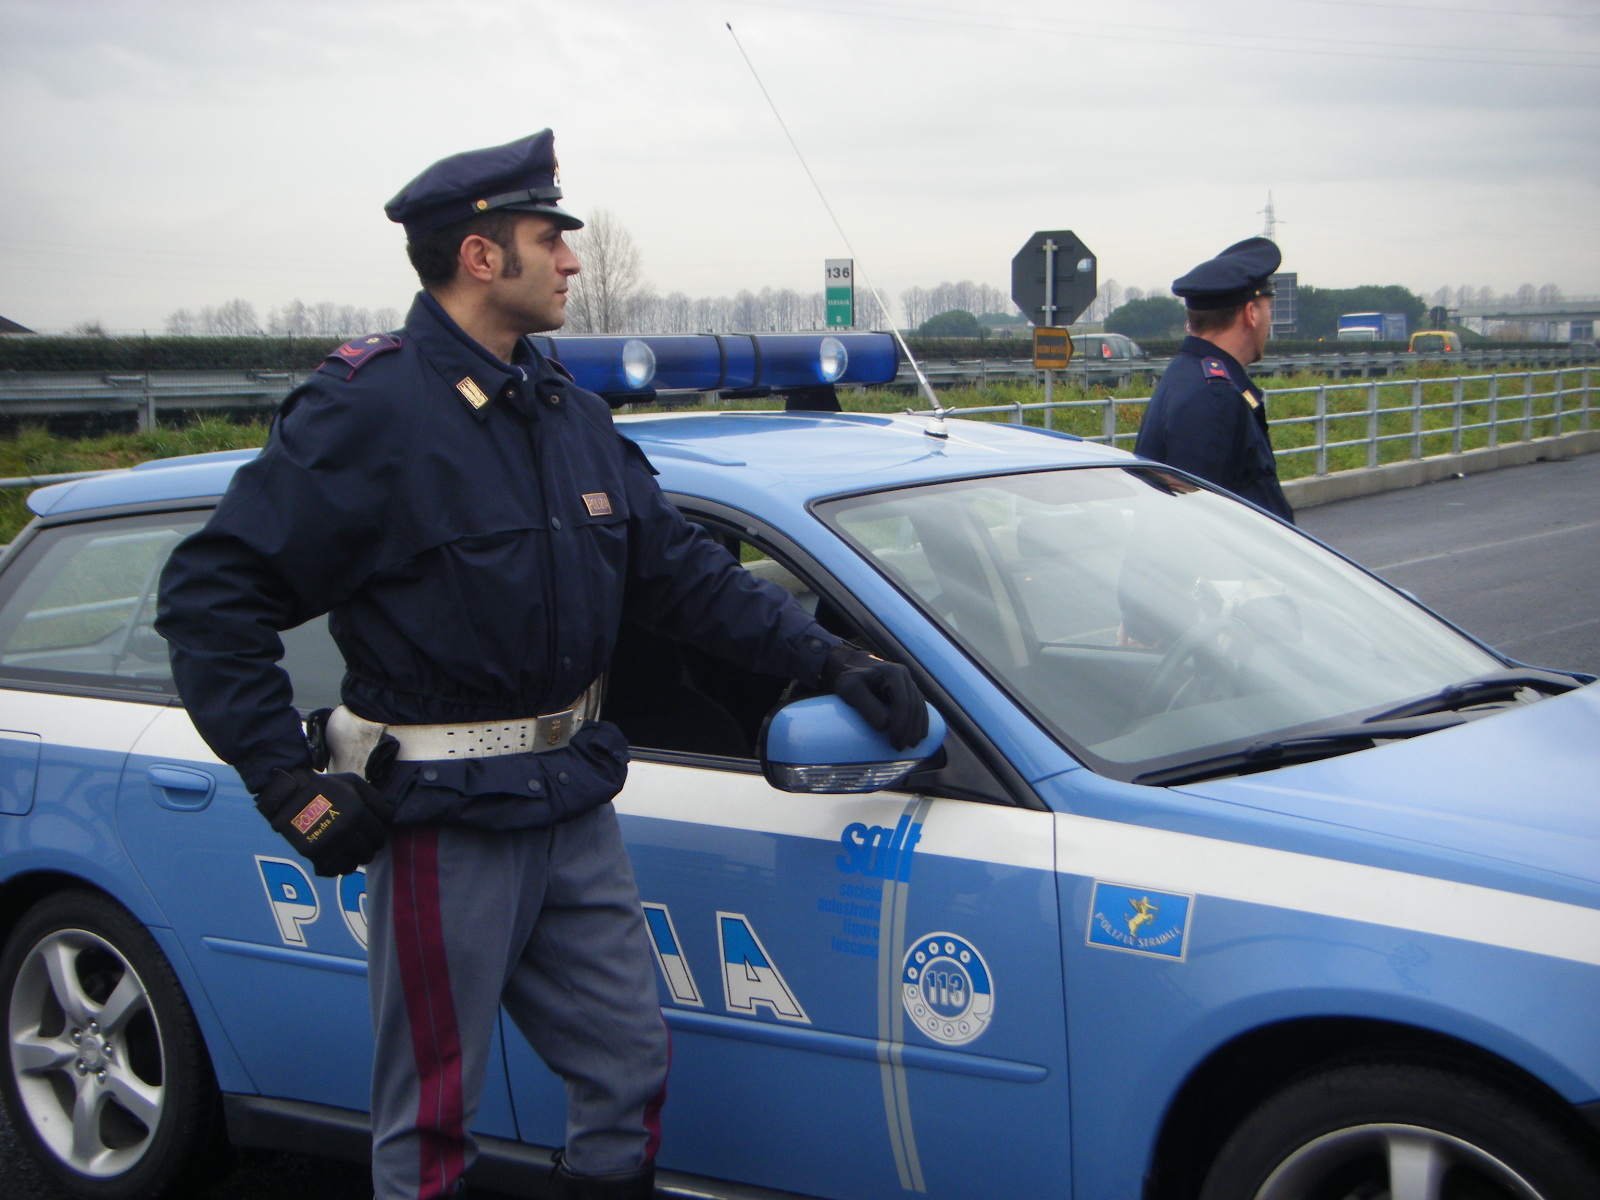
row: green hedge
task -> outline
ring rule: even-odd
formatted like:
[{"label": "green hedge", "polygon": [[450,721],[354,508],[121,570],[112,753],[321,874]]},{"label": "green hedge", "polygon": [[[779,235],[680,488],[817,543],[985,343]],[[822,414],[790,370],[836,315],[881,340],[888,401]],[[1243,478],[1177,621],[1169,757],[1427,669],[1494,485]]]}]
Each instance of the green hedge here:
[{"label": "green hedge", "polygon": [[154,370],[313,369],[345,339],[256,337],[145,337],[139,338],[40,336],[0,336],[0,370],[27,371],[97,371],[140,372]]}]

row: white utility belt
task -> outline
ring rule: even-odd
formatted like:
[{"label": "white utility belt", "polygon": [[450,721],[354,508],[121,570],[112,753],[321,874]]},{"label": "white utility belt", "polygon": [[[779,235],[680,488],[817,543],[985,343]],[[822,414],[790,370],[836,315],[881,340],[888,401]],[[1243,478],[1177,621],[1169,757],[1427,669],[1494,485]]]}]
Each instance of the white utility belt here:
[{"label": "white utility belt", "polygon": [[417,725],[387,725],[362,718],[342,705],[333,710],[326,725],[326,738],[330,753],[328,772],[364,774],[370,756],[385,733],[398,743],[397,761],[433,761],[547,752],[565,747],[585,722],[597,714],[599,685],[592,685],[568,710],[510,721]]}]

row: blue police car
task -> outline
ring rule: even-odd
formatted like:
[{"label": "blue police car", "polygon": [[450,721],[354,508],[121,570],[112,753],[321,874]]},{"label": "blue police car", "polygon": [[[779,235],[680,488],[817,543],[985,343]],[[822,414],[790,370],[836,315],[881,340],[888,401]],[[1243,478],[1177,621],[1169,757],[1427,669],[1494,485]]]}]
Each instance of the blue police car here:
[{"label": "blue police car", "polygon": [[[677,506],[836,631],[910,664],[939,717],[924,754],[898,755],[843,706],[626,627],[606,683],[605,715],[628,733],[636,758],[618,806],[644,900],[674,1057],[660,1165],[668,1194],[736,1197],[1071,1197],[1086,1200],[1591,1200],[1600,1194],[1600,691],[1589,678],[1512,663],[1298,531],[1173,469],[1037,429],[909,416],[771,412],[620,417]],[[6,1012],[0,1091],[27,1147],[68,1191],[100,1198],[179,1194],[225,1142],[363,1159],[369,1065],[364,874],[317,880],[260,818],[237,777],[208,751],[176,699],[164,644],[152,628],[156,579],[170,548],[204,521],[245,452],[173,460],[34,492],[35,519],[0,562],[0,997]],[[565,1128],[563,1088],[507,1022],[475,1125],[483,1185],[537,1188]],[[320,621],[287,633],[287,666],[304,711],[335,703],[342,666]],[[626,388],[646,387],[650,372],[616,367]]]}]

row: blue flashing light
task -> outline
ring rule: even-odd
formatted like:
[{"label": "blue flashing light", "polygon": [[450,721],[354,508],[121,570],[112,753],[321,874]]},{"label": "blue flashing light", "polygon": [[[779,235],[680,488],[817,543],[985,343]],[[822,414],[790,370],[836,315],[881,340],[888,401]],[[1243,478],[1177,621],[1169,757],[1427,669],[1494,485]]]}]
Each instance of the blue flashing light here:
[{"label": "blue flashing light", "polygon": [[884,384],[895,379],[899,354],[889,333],[831,333],[731,334],[540,337],[534,343],[569,369],[582,387],[614,399],[655,391],[781,391],[835,384]]},{"label": "blue flashing light", "polygon": [[651,349],[642,339],[607,336],[578,336],[559,338],[537,338],[534,343],[569,370],[581,387],[605,396],[620,395],[644,391],[650,387],[656,367]]}]

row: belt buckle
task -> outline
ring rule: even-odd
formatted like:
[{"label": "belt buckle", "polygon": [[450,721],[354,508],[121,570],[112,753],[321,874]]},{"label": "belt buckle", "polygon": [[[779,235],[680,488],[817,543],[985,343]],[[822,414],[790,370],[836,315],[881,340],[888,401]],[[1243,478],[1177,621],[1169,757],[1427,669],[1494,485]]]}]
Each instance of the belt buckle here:
[{"label": "belt buckle", "polygon": [[563,744],[568,735],[572,715],[570,711],[539,718],[539,724],[543,727],[535,737],[544,742],[543,748],[556,748]]}]

